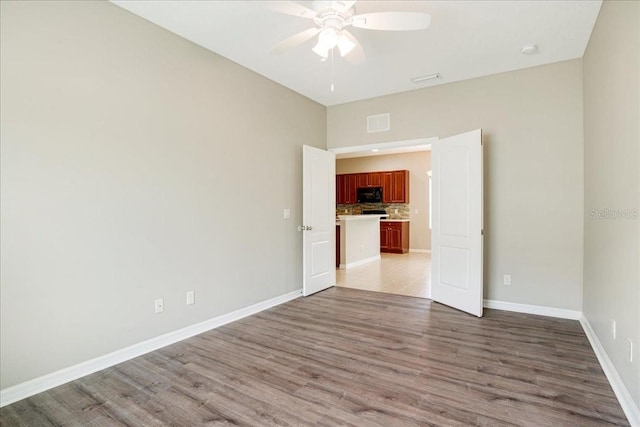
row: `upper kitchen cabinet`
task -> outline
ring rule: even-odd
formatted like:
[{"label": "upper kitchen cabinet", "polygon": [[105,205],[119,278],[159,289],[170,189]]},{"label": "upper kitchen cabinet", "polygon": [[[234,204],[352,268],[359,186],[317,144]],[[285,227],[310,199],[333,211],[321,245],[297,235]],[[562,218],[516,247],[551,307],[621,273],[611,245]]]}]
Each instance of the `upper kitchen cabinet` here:
[{"label": "upper kitchen cabinet", "polygon": [[336,204],[353,204],[357,203],[357,174],[346,174],[344,175],[336,175]]},{"label": "upper kitchen cabinet", "polygon": [[361,173],[357,174],[357,188],[372,187],[382,187],[382,177],[381,172],[372,172],[370,173]]},{"label": "upper kitchen cabinet", "polygon": [[353,204],[357,203],[357,188],[376,187],[382,187],[383,203],[409,203],[409,172],[405,170],[392,171],[361,173],[336,175],[336,204]]},{"label": "upper kitchen cabinet", "polygon": [[383,189],[383,203],[409,203],[409,170],[400,170],[398,171],[382,172],[381,175],[382,181],[381,185]]}]

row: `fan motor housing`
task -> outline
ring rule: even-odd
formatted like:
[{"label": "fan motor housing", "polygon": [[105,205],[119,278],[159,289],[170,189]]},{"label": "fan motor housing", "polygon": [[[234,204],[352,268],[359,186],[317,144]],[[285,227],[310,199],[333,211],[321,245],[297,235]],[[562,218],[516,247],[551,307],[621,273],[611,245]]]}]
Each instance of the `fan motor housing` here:
[{"label": "fan motor housing", "polygon": [[349,24],[354,12],[353,7],[344,11],[340,11],[330,7],[331,3],[330,1],[321,1],[315,2],[314,0],[313,4],[319,3],[323,6],[329,6],[318,9],[316,9],[316,15],[313,19],[315,23],[321,27],[333,27],[339,29]]}]

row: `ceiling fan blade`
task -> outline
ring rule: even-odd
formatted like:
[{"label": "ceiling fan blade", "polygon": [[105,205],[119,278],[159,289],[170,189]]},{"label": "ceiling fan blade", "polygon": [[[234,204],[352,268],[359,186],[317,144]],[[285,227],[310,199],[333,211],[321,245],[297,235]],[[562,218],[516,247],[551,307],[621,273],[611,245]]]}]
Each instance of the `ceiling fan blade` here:
[{"label": "ceiling fan blade", "polygon": [[312,38],[320,32],[320,29],[316,27],[312,27],[302,32],[296,34],[284,40],[271,49],[268,53],[275,54],[280,54],[301,44]]},{"label": "ceiling fan blade", "polygon": [[343,29],[342,34],[353,43],[356,45],[345,57],[346,60],[352,64],[359,64],[365,61],[366,57],[362,47],[358,40],[348,31]]},{"label": "ceiling fan blade", "polygon": [[332,1],[332,8],[337,10],[341,12],[343,12],[349,9],[355,4],[357,0],[350,1],[344,0],[335,0],[337,1]]},{"label": "ceiling fan blade", "polygon": [[317,14],[314,11],[300,4],[293,1],[265,1],[261,2],[265,8],[280,13],[312,19]]},{"label": "ceiling fan blade", "polygon": [[388,12],[382,12],[370,13],[353,16],[351,19],[352,26],[358,28],[377,30],[398,31],[405,31],[426,29],[430,23],[431,17],[429,14],[417,12],[405,12],[392,11]]}]

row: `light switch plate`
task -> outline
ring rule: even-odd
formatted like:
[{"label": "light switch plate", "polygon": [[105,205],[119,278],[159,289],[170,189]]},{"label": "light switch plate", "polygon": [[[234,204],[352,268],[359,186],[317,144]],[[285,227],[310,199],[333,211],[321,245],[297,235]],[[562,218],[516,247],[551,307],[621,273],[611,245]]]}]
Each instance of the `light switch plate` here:
[{"label": "light switch plate", "polygon": [[289,208],[285,208],[283,212],[283,218],[286,219],[290,219],[291,216],[291,212]]}]

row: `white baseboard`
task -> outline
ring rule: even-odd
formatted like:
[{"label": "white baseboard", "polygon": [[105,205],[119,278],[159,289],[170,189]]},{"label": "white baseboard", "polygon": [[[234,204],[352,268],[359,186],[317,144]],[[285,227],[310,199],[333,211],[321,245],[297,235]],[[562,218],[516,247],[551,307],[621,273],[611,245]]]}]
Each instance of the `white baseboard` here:
[{"label": "white baseboard", "polygon": [[640,411],[607,354],[590,324],[582,312],[578,311],[551,307],[531,305],[492,300],[484,300],[484,307],[489,308],[531,314],[555,317],[574,320],[579,320],[602,368],[631,426],[640,427]]},{"label": "white baseboard", "polygon": [[412,253],[426,253],[430,254],[431,252],[431,250],[429,249],[411,249],[410,247],[409,252]]},{"label": "white baseboard", "polygon": [[174,343],[262,311],[302,296],[302,290],[300,289],[238,310],[150,339],[98,357],[10,387],[0,390],[0,407],[2,407],[47,390],[126,361]]},{"label": "white baseboard", "polygon": [[580,320],[583,312],[573,310],[551,307],[532,305],[484,299],[483,306],[486,308],[502,310],[530,314],[554,317],[575,320]]},{"label": "white baseboard", "polygon": [[[189,326],[78,364],[4,389],[0,390],[0,408],[39,393],[131,359],[174,343],[292,300],[302,296],[302,290],[297,290],[190,326]],[[484,300],[484,307],[509,311],[579,320],[605,374],[631,426],[640,426],[640,411],[624,384],[590,324],[581,312],[571,310],[491,300]]]},{"label": "white baseboard", "polygon": [[341,269],[347,269],[366,264],[372,262],[377,261],[381,259],[381,258],[380,254],[375,256],[371,257],[345,264],[340,264],[339,267]]},{"label": "white baseboard", "polygon": [[630,393],[626,387],[598,338],[594,330],[586,317],[582,315],[579,320],[588,339],[605,374],[625,414],[631,426],[640,426],[640,409],[635,403]]}]

